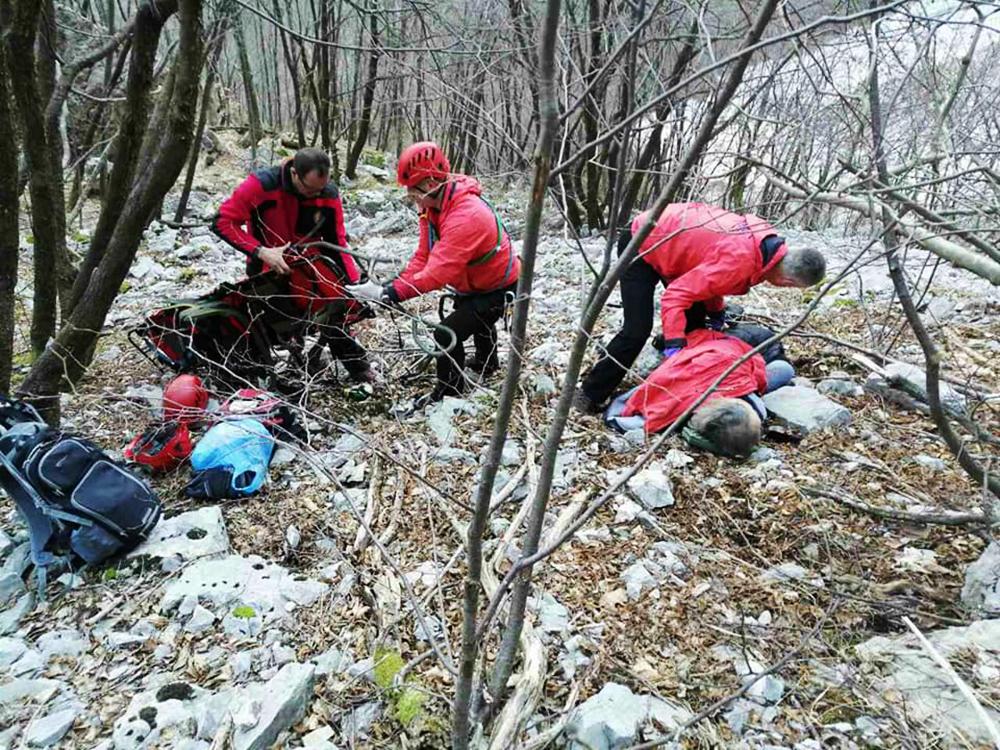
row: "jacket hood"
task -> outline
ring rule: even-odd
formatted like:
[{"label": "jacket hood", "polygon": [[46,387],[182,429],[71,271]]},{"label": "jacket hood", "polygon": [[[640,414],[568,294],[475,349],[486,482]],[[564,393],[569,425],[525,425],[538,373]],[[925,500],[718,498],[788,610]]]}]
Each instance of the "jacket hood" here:
[{"label": "jacket hood", "polygon": [[440,213],[444,213],[459,199],[467,195],[481,196],[482,188],[479,182],[475,178],[464,175],[453,175],[449,181],[443,188],[443,198]]}]

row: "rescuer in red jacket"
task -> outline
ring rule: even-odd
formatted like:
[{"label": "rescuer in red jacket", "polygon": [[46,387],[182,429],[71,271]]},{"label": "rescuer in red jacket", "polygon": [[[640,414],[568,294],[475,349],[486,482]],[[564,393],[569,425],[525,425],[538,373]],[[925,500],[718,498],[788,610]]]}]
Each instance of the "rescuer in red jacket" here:
[{"label": "rescuer in red jacket", "polygon": [[[222,204],[212,224],[212,230],[229,244],[246,255],[248,276],[270,270],[283,275],[290,273],[286,255],[292,245],[313,239],[347,248],[342,202],[337,187],[330,179],[330,159],[322,150],[305,147],[280,164],[251,173]],[[368,363],[366,350],[352,337],[345,325],[329,325],[324,328],[322,342],[328,346],[332,355],[341,360],[354,381],[371,382],[376,378]],[[354,258],[346,253],[324,251],[324,255],[333,263],[344,284],[358,283],[362,275]]]},{"label": "rescuer in red jacket", "polygon": [[[709,327],[721,327],[725,306],[724,296],[745,294],[751,287],[765,281],[777,286],[808,287],[821,281],[825,274],[825,259],[813,248],[788,248],[770,224],[754,215],[740,215],[702,203],[669,204],[658,218],[656,225],[639,249],[639,255],[622,276],[620,284],[624,314],[623,327],[607,347],[604,355],[585,376],[575,401],[578,410],[595,414],[622,380],[650,336],[653,325],[653,295],[658,282],[666,286],[661,298],[661,324],[668,358],[683,349],[688,342],[685,335],[686,311],[698,302],[705,306]],[[648,217],[648,212],[641,213],[619,240],[620,254]]]},{"label": "rescuer in red jacket", "polygon": [[[347,288],[359,299],[397,303],[447,286],[456,296],[454,311],[442,320],[442,326],[454,332],[457,343],[449,352],[436,357],[437,383],[433,391],[418,400],[417,407],[462,392],[465,384],[463,369],[466,365],[485,375],[498,369],[496,322],[501,318],[507,297],[515,291],[519,275],[520,263],[497,212],[481,197],[481,186],[475,178],[450,173],[449,161],[439,146],[431,142],[420,142],[407,147],[400,156],[397,171],[397,181],[420,211],[418,248],[402,272],[384,286],[371,281]],[[452,338],[445,330],[436,330],[434,336],[439,347],[446,349]],[[464,342],[471,337],[474,341],[475,358],[466,364]]]}]

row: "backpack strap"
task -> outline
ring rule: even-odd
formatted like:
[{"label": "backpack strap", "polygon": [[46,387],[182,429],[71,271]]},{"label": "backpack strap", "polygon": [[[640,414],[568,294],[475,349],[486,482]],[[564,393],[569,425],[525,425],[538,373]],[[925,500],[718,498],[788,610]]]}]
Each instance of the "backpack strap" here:
[{"label": "backpack strap", "polygon": [[[32,561],[35,565],[39,600],[44,600],[47,580],[47,570],[49,566],[68,562],[68,558],[54,555],[45,548],[57,531],[52,520],[70,516],[50,508],[47,505],[6,456],[0,451],[0,483],[14,502],[29,531]],[[74,515],[70,518],[75,524],[85,520]]]}]

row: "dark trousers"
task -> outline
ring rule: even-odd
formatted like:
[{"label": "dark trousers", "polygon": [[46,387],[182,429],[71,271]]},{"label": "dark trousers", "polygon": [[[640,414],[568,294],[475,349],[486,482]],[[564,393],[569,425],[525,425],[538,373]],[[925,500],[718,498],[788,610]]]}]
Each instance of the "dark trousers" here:
[{"label": "dark trousers", "polygon": [[[584,394],[597,404],[601,404],[609,398],[623,379],[649,339],[652,331],[654,314],[653,306],[656,287],[661,281],[659,274],[648,264],[641,259],[636,259],[626,270],[619,281],[624,317],[623,327],[607,346],[604,355],[585,375],[581,386]],[[631,233],[625,230],[619,239],[618,250],[620,255],[631,239]]]},{"label": "dark trousers", "polygon": [[350,375],[357,375],[368,369],[369,365],[366,350],[351,334],[345,327],[335,326],[328,326],[323,329],[321,342],[328,346],[331,356],[341,361]]},{"label": "dark trousers", "polygon": [[[448,353],[436,357],[437,384],[451,394],[457,394],[463,390],[464,381],[465,349],[464,344],[471,336],[473,340],[477,359],[484,363],[496,358],[497,340],[496,322],[502,317],[507,294],[516,291],[516,283],[505,288],[482,294],[463,295],[456,297],[453,311],[442,320],[441,325],[451,330],[457,339],[455,346]],[[446,331],[435,329],[434,337],[438,347],[445,348],[450,344],[451,338]]]}]

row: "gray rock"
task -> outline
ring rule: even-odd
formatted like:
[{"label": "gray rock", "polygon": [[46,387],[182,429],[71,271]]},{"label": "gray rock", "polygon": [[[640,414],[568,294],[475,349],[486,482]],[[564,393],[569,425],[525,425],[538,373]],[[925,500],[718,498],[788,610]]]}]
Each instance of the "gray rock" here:
[{"label": "gray rock", "polygon": [[569,624],[570,614],[568,609],[554,598],[550,593],[545,592],[537,602],[539,622],[542,631],[552,633],[564,633],[569,631]]},{"label": "gray rock", "polygon": [[50,697],[64,688],[66,684],[57,680],[45,679],[17,678],[0,686],[0,705],[6,705],[31,700],[47,701]]},{"label": "gray rock", "polygon": [[0,558],[5,557],[14,547],[14,542],[6,532],[2,529],[0,529]]},{"label": "gray rock", "polygon": [[978,559],[967,568],[963,587],[961,593],[961,600],[964,605],[978,616],[987,617],[1000,617],[1000,543],[993,541],[984,551]]},{"label": "gray rock", "polygon": [[339,438],[332,449],[318,455],[318,459],[323,466],[331,470],[339,468],[364,448],[367,442],[365,438],[351,433],[346,433]]},{"label": "gray rock", "polygon": [[145,557],[157,560],[178,560],[183,564],[201,558],[225,554],[229,549],[229,540],[223,516],[219,506],[208,506],[184,513],[160,521],[150,534],[148,539],[127,555],[128,558]]},{"label": "gray rock", "polygon": [[785,386],[763,396],[763,400],[770,415],[779,421],[805,434],[825,429],[845,426],[851,423],[851,413],[847,408],[827,398],[815,390],[798,386]]},{"label": "gray rock", "polygon": [[144,636],[122,631],[109,631],[105,637],[105,642],[109,649],[122,649],[144,643],[146,639]]},{"label": "gray rock", "polygon": [[215,615],[205,607],[197,605],[183,628],[190,633],[199,633],[211,628],[215,621]]},{"label": "gray rock", "polygon": [[18,598],[17,602],[0,613],[0,635],[7,635],[17,630],[19,624],[21,619],[32,610],[34,603],[34,596],[31,592],[27,592]]},{"label": "gray rock", "polygon": [[507,467],[520,465],[522,461],[523,450],[519,442],[513,439],[508,439],[504,444],[501,457],[501,465]]},{"label": "gray rock", "polygon": [[766,446],[760,446],[754,450],[749,457],[751,462],[758,464],[773,460],[780,460],[780,454],[775,450]]},{"label": "gray rock", "polygon": [[441,446],[450,446],[456,436],[456,429],[453,424],[454,419],[458,414],[476,415],[480,408],[470,400],[447,397],[427,409],[427,423]]},{"label": "gray rock", "polygon": [[69,629],[65,630],[52,631],[41,636],[35,644],[46,661],[54,656],[78,656],[90,648],[90,640],[77,630]]},{"label": "gray rock", "polygon": [[835,378],[828,378],[818,382],[816,390],[823,394],[828,395],[847,397],[855,397],[863,395],[864,391],[861,385],[851,380]]},{"label": "gray rock", "polygon": [[[758,702],[764,704],[774,704],[781,700],[784,694],[785,689],[785,685],[782,679],[772,674],[768,674],[754,682],[752,686],[747,690],[747,695]],[[756,677],[752,676],[745,681],[748,682]]]},{"label": "gray rock", "polygon": [[35,675],[43,670],[46,664],[46,659],[36,650],[30,649],[10,667],[10,671],[13,676]]},{"label": "gray rock", "polygon": [[658,582],[646,566],[645,561],[639,561],[631,565],[620,575],[620,579],[625,583],[627,594],[630,600],[635,600],[639,598],[644,590],[656,588]]},{"label": "gray rock", "polygon": [[57,743],[71,728],[80,712],[80,707],[70,707],[32,720],[25,731],[24,737],[29,747],[47,748]]},{"label": "gray rock", "polygon": [[932,471],[938,472],[947,470],[947,465],[942,459],[923,454],[918,454],[913,457],[914,462]]},{"label": "gray rock", "polygon": [[[976,712],[955,686],[954,682],[934,661],[911,634],[890,637],[878,636],[855,647],[856,654],[870,673],[876,693],[905,712],[908,720],[924,721],[952,737],[955,744],[965,746],[991,743],[991,736]],[[940,655],[953,664],[961,662],[963,676],[971,689],[981,695],[989,695],[998,683],[997,650],[1000,639],[1000,619],[977,621],[966,627],[952,627],[925,633],[926,638]],[[984,701],[984,708],[993,724],[1000,724],[1000,712]]]},{"label": "gray rock", "polygon": [[628,487],[635,497],[648,509],[652,510],[672,506],[676,502],[673,495],[671,481],[658,463],[653,463],[642,470],[628,480]]},{"label": "gray rock", "polygon": [[248,687],[243,700],[247,702],[257,700],[260,704],[259,719],[253,727],[235,732],[232,746],[237,750],[265,750],[272,747],[279,734],[298,722],[304,715],[312,697],[315,674],[313,664],[290,663],[283,666],[274,677],[263,684]]},{"label": "gray rock", "polygon": [[23,640],[19,638],[5,637],[0,637],[0,667],[5,667],[12,664],[22,657],[27,650],[27,646]]},{"label": "gray rock", "polygon": [[[884,368],[890,383],[895,386],[926,403],[927,399],[926,373],[922,368],[906,363],[892,363]],[[942,380],[939,384],[939,393],[943,407],[959,413],[964,413],[966,408],[966,399],[962,394]]]},{"label": "gray rock", "polygon": [[340,674],[353,664],[353,659],[347,654],[335,648],[332,648],[327,651],[317,656],[313,657],[311,661],[315,666],[316,676],[323,677],[333,674]]},{"label": "gray rock", "polygon": [[11,550],[6,558],[0,571],[5,574],[13,572],[18,575],[22,575],[27,569],[31,562],[31,553],[30,542],[25,541],[17,545]]},{"label": "gray rock", "polygon": [[451,463],[458,462],[470,465],[475,465],[477,461],[475,454],[467,450],[451,447],[442,447],[435,451],[433,455],[433,460],[439,463]]},{"label": "gray rock", "polygon": [[371,726],[382,716],[383,708],[380,701],[370,701],[353,710],[342,720],[341,731],[352,747],[358,740],[366,738],[369,734]]},{"label": "gray rock", "polygon": [[232,555],[218,559],[200,559],[185,569],[179,578],[167,584],[159,608],[165,613],[173,612],[187,596],[192,596],[219,611],[240,605],[250,606],[265,622],[284,617],[297,606],[311,604],[330,588],[326,584],[291,573],[281,566],[254,555],[247,557]]},{"label": "gray rock", "polygon": [[638,738],[641,730],[653,720],[668,730],[679,726],[692,715],[685,709],[654,697],[633,694],[629,688],[615,683],[606,683],[601,691],[575,709],[566,727],[566,735],[570,740],[571,750],[617,750],[633,744]]}]

